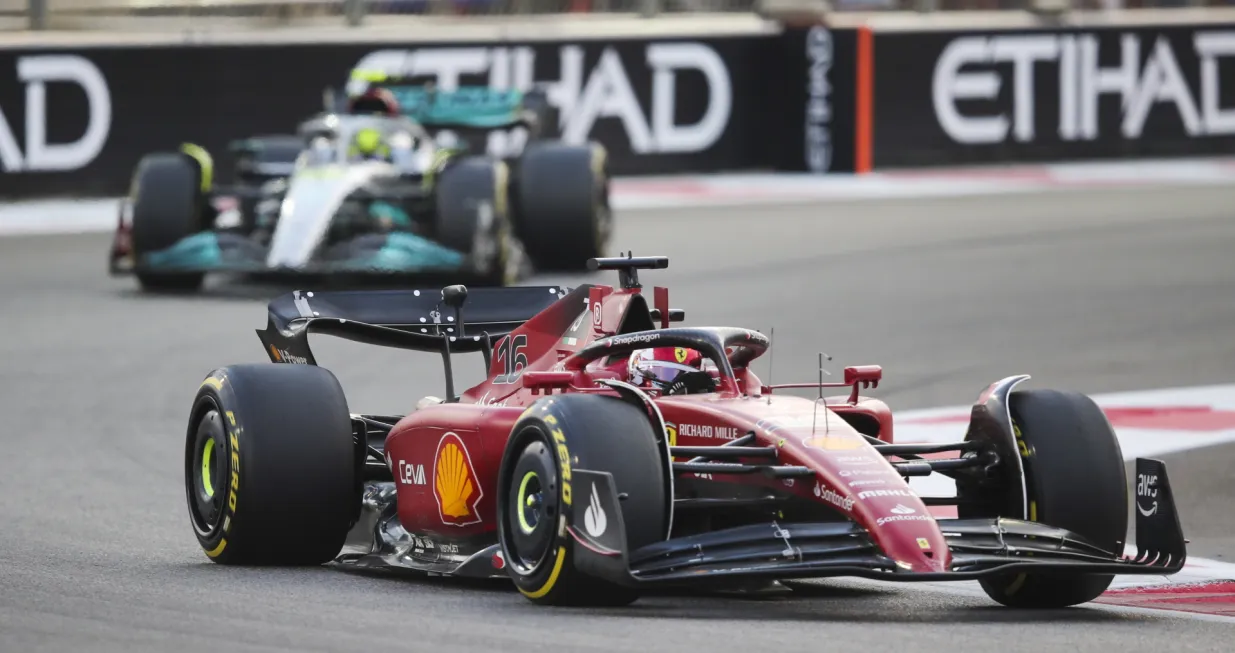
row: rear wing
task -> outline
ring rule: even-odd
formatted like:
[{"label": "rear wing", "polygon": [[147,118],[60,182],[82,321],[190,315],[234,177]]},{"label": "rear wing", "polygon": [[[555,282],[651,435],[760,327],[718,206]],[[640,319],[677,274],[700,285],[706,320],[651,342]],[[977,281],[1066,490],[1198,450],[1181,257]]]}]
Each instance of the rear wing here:
[{"label": "rear wing", "polygon": [[[317,365],[308,343],[308,333],[321,333],[365,344],[419,351],[442,353],[448,364],[450,353],[484,352],[487,366],[493,339],[507,334],[567,295],[572,289],[555,286],[541,286],[467,289],[457,285],[446,289],[414,290],[331,291],[325,292],[295,291],[276,298],[268,304],[268,326],[256,332],[272,362]],[[459,291],[466,300],[456,299]]]},{"label": "rear wing", "polygon": [[403,114],[429,128],[467,130],[489,130],[508,129],[520,126],[531,128],[538,126],[543,119],[541,113],[548,105],[544,92],[536,90],[528,92],[479,86],[465,86],[452,90],[441,90],[428,83],[416,83],[410,78],[394,76],[384,72],[358,69],[352,71],[347,91],[354,95],[359,89],[378,87],[390,91],[398,102]]},{"label": "rear wing", "polygon": [[405,114],[427,127],[442,128],[487,130],[494,129],[506,129],[518,126],[531,127],[538,123],[539,117],[525,103],[526,95],[521,91],[492,89],[484,87],[462,87],[455,91],[444,91],[428,89],[423,87],[386,86],[396,95]]}]

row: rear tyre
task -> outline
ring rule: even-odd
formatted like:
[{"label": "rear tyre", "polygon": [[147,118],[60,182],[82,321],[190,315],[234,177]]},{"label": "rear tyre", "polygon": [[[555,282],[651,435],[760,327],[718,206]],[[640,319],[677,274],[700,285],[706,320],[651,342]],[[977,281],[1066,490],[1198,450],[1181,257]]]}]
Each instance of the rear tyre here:
[{"label": "rear tyre", "polygon": [[508,572],[520,592],[532,602],[544,605],[585,606],[619,606],[635,602],[639,592],[583,573],[574,567],[574,538],[559,531],[559,519],[572,501],[586,501],[586,492],[570,487],[570,469],[575,468],[611,472],[617,491],[626,494],[620,505],[630,551],[665,539],[668,516],[667,472],[658,438],[647,416],[633,405],[612,397],[593,395],[560,395],[537,403],[517,422],[502,458],[497,497],[499,538]]},{"label": "rear tyre", "polygon": [[481,285],[510,285],[517,281],[511,242],[511,225],[506,191],[509,175],[506,163],[482,157],[467,157],[449,165],[440,175],[436,190],[436,203],[435,238],[440,244],[474,258],[476,262],[477,283]]},{"label": "rear tyre", "polygon": [[359,515],[361,484],[349,412],[343,391],[334,375],[321,367],[289,364],[249,364],[216,369],[202,384],[194,402],[186,437],[185,460],[186,497],[192,525],[198,541],[210,560],[225,565],[319,565],[330,561],[340,552],[347,534]]},{"label": "rear tyre", "polygon": [[611,239],[612,219],[609,204],[609,186],[606,151],[600,145],[572,146],[557,142],[536,142],[529,144],[519,160],[516,183],[512,188],[516,230],[535,266],[542,270],[585,271],[587,259],[605,256]]},{"label": "rear tyre", "polygon": [[[1018,445],[1025,468],[1030,520],[1075,532],[1116,555],[1122,555],[1128,526],[1127,477],[1121,449],[1114,432],[1101,409],[1084,394],[1047,390],[1031,390],[1011,393],[1009,404]],[[1108,574],[1030,573],[1025,572],[981,580],[981,586],[990,598],[1006,606],[1022,608],[1062,608],[1092,601],[1106,591],[1114,577]]]},{"label": "rear tyre", "polygon": [[[178,153],[160,153],[147,155],[140,161],[134,176],[132,210],[132,241],[135,258],[139,261],[146,254],[168,248],[185,238],[202,230],[201,171],[189,157]],[[144,290],[158,292],[188,292],[200,289],[204,278],[204,273],[173,273],[141,271],[136,276]]]}]

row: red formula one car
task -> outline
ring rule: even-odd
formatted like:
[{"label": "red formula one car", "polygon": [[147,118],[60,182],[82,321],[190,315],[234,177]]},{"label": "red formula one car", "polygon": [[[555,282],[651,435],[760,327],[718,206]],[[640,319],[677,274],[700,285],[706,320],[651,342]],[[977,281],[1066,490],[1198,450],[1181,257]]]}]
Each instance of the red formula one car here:
[{"label": "red formula one car", "polygon": [[[591,268],[619,271],[621,286],[536,287],[312,293],[296,292],[271,301],[268,328],[257,332],[274,364],[238,365],[215,370],[202,385],[191,410],[185,457],[186,498],[197,538],[210,559],[221,564],[320,564],[397,569],[470,577],[507,577],[534,603],[576,605],[627,604],[654,587],[847,576],[902,582],[978,579],[993,600],[1012,606],[1067,606],[1094,600],[1117,574],[1173,574],[1182,568],[1187,553],[1165,468],[1159,460],[1136,460],[1136,557],[1124,557],[1129,488],[1118,442],[1101,410],[1085,395],[1045,390],[1012,391],[1026,376],[1007,377],[981,392],[963,438],[949,444],[896,444],[888,405],[858,393],[882,378],[879,366],[845,368],[843,383],[765,385],[750,367],[771,345],[763,334],[743,328],[670,326],[685,316],[669,307],[667,289],[643,293],[636,270],[668,267],[666,258],[592,259]],[[312,331],[377,345],[441,353],[446,366],[446,399],[424,398],[409,415],[353,415],[335,375],[317,366],[306,340]],[[487,380],[457,395],[453,389],[452,355],[481,353]],[[935,473],[956,479],[955,497],[921,497],[906,480]],[[784,394],[784,389],[844,386],[849,393],[820,400]],[[931,506],[956,505],[958,518],[937,518]]]}]

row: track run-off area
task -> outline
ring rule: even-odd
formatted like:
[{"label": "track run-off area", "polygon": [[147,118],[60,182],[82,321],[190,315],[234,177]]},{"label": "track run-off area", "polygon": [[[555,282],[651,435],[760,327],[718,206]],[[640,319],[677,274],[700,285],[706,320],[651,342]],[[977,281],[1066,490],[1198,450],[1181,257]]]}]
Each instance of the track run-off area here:
[{"label": "track run-off area", "polygon": [[[629,607],[604,611],[536,608],[508,586],[353,574],[331,569],[231,569],[210,563],[194,541],[183,500],[183,438],[189,404],[202,378],[215,366],[266,360],[253,330],[266,326],[265,302],[286,288],[251,287],[221,277],[194,297],[145,297],[132,280],[108,278],[104,266],[115,202],[12,204],[0,211],[0,407],[6,417],[0,431],[0,651],[353,651],[371,649],[430,651],[706,651],[837,650],[949,651],[974,643],[1003,650],[1229,651],[1235,633],[1235,425],[1235,165],[1213,162],[1160,167],[1040,168],[978,173],[873,175],[865,179],[761,178],[615,181],[616,250],[671,257],[669,269],[642,273],[643,284],[669,286],[671,305],[686,310],[687,324],[743,326],[774,333],[774,347],[754,367],[766,382],[808,381],[817,378],[817,353],[827,352],[834,375],[846,365],[881,364],[885,381],[872,392],[895,409],[898,441],[960,439],[969,405],[990,382],[1016,373],[1033,375],[1025,386],[1076,390],[1095,396],[1119,434],[1125,457],[1152,456],[1166,461],[1192,558],[1178,577],[1124,579],[1098,602],[1067,610],[1026,612],[996,606],[971,583],[896,585],[841,579],[798,584],[793,592],[756,597],[651,594]],[[437,356],[372,348],[322,337],[314,341],[320,362],[339,376],[354,412],[408,412],[419,397],[443,393],[442,366]],[[615,283],[611,274],[534,277],[528,284]],[[478,357],[455,364],[459,384],[473,383],[482,373]],[[935,493],[939,482],[921,481],[923,493]]]}]

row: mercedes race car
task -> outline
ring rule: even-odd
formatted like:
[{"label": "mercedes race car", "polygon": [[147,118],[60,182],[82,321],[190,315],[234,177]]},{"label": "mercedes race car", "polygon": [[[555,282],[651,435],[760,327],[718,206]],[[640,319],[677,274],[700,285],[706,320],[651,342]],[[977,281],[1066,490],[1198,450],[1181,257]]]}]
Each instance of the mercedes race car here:
[{"label": "mercedes race car", "polygon": [[[1018,607],[1072,606],[1098,598],[1118,574],[1170,575],[1183,568],[1187,551],[1164,463],[1154,459],[1136,460],[1136,555],[1126,556],[1129,486],[1119,442],[1100,408],[1085,395],[1051,390],[1014,390],[1028,376],[1009,376],[980,392],[964,435],[943,444],[896,443],[889,406],[860,392],[882,380],[879,365],[846,367],[842,383],[765,384],[751,367],[772,345],[764,334],[744,328],[670,325],[685,320],[662,286],[645,295],[637,271],[668,266],[664,257],[591,260],[592,269],[619,270],[620,286],[543,287],[290,293],[269,303],[269,325],[257,333],[272,363],[236,365],[213,370],[199,388],[189,416],[184,462],[187,505],[196,537],[209,560],[225,565],[286,564],[405,570],[457,577],[506,578],[535,604],[624,605],[659,587],[691,585],[722,589],[742,584],[849,575],[892,582],[977,580],[995,602]],[[354,414],[335,375],[317,365],[307,339],[315,332],[375,345],[440,353],[446,363],[445,398],[425,397],[406,415]],[[452,355],[480,352],[488,378],[456,395]],[[955,480],[954,496],[922,496],[907,481],[935,473]],[[825,389],[840,387],[846,393],[824,398]],[[785,392],[807,388],[816,399]],[[951,505],[955,518],[936,514]]]},{"label": "mercedes race car", "polygon": [[123,200],[110,258],[111,274],[136,274],[143,288],[155,290],[196,290],[210,271],[268,275],[344,275],[364,278],[438,274],[483,285],[508,285],[534,269],[583,270],[587,259],[604,254],[611,229],[605,149],[597,144],[577,146],[537,139],[512,158],[468,154],[468,148],[441,144],[425,126],[492,129],[513,124],[535,124],[536,111],[524,110],[523,95],[467,88],[451,93],[424,91],[415,105],[400,105],[387,90],[378,88],[352,99],[346,111],[328,111],[301,124],[296,136],[247,139],[235,145],[238,184],[226,188],[213,186],[213,159],[201,146],[184,145],[179,152],[147,154],[137,166],[129,197]]}]

